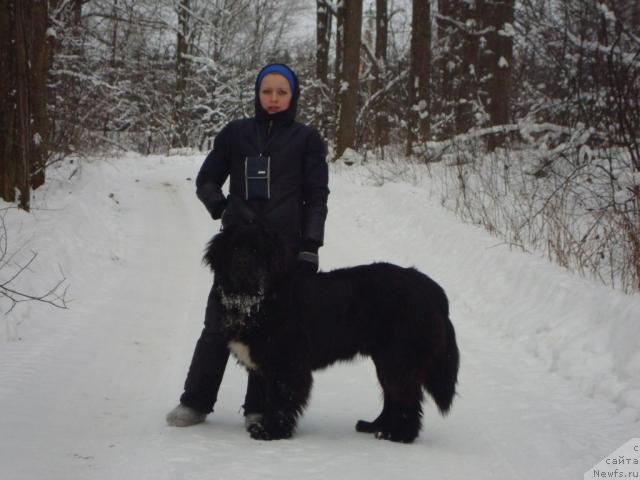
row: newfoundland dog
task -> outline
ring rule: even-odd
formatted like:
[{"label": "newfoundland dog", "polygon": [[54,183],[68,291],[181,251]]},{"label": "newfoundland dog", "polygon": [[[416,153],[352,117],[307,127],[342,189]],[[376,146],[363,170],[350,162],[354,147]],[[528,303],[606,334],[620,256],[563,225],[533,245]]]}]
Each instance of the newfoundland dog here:
[{"label": "newfoundland dog", "polygon": [[214,273],[219,287],[214,293],[222,310],[221,323],[231,351],[246,368],[255,371],[264,383],[265,405],[262,420],[248,429],[254,439],[270,440],[290,437],[308,400],[312,384],[312,371],[324,368],[337,361],[350,359],[359,354],[372,357],[384,396],[383,410],[374,421],[357,421],[356,431],[375,434],[377,438],[410,443],[418,436],[421,426],[423,387],[430,394],[442,414],[449,412],[455,392],[459,361],[454,329],[449,319],[448,301],[444,291],[436,282],[413,268],[404,268],[386,263],[377,263],[306,275],[295,273],[295,256],[278,235],[263,226],[251,225],[226,229],[215,236],[208,245],[204,259]]}]

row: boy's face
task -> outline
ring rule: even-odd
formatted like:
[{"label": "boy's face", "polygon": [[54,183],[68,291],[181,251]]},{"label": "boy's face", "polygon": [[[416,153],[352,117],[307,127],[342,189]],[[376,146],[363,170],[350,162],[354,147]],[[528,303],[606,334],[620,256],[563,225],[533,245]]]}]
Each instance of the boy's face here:
[{"label": "boy's face", "polygon": [[292,98],[292,94],[289,83],[285,77],[276,73],[270,73],[263,78],[259,90],[259,99],[261,105],[270,115],[288,109]]}]

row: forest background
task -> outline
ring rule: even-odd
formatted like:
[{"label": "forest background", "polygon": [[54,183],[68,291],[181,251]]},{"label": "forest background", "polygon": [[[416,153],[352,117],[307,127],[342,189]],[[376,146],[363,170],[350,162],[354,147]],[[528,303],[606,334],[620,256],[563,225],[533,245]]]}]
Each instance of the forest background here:
[{"label": "forest background", "polygon": [[[125,151],[153,154],[206,151],[218,131],[231,119],[252,115],[255,72],[267,62],[285,62],[295,69],[301,81],[300,120],[316,125],[330,146],[330,162],[366,164],[381,184],[399,177],[411,179],[426,173],[435,179],[433,195],[467,221],[479,224],[515,248],[536,252],[582,275],[629,293],[640,291],[640,4],[632,0],[205,0],[3,0],[0,9],[0,196],[12,207],[29,211],[32,192],[46,182],[46,170],[57,163]],[[8,250],[7,233],[3,227],[0,245],[3,266]]]}]

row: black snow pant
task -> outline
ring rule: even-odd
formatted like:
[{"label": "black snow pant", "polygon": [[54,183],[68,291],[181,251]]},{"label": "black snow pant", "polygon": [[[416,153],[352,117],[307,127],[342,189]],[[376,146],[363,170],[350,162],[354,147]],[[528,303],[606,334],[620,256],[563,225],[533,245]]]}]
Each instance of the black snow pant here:
[{"label": "black snow pant", "polygon": [[[216,285],[215,282],[209,294],[205,315],[204,328],[197,343],[186,380],[183,394],[180,399],[181,404],[203,413],[211,413],[213,409],[228,360],[229,354],[227,342],[221,332],[220,317],[220,308],[215,299],[214,292]],[[244,405],[244,414],[262,413],[263,409],[264,390],[262,380],[254,373],[250,371]]]}]

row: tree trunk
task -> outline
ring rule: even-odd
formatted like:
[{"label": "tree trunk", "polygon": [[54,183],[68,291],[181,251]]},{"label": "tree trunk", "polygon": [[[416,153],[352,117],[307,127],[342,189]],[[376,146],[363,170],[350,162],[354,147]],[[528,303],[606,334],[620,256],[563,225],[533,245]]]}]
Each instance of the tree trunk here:
[{"label": "tree trunk", "polygon": [[334,85],[334,95],[336,104],[340,109],[340,86],[342,81],[343,67],[344,39],[344,21],[345,11],[344,2],[348,0],[337,0],[336,30],[335,53],[334,78],[335,78]]},{"label": "tree trunk", "polygon": [[317,27],[316,34],[317,38],[316,61],[316,77],[326,85],[328,82],[328,67],[332,17],[329,9],[326,5],[326,0],[317,0]]},{"label": "tree trunk", "polygon": [[437,64],[441,95],[437,100],[437,110],[432,112],[442,123],[439,129],[439,137],[443,139],[453,135],[466,132],[473,124],[473,105],[477,98],[476,66],[478,41],[476,31],[475,4],[464,0],[438,0],[438,6],[437,35],[440,53]]},{"label": "tree trunk", "polygon": [[48,153],[47,143],[49,132],[49,121],[47,103],[47,85],[51,56],[52,45],[47,37],[48,15],[47,2],[34,2],[33,6],[31,31],[32,39],[32,48],[30,56],[30,63],[31,67],[29,79],[30,87],[30,103],[32,136],[30,140],[32,145],[32,154],[30,166],[30,182],[33,190],[45,183],[45,170]]},{"label": "tree trunk", "polygon": [[15,54],[15,2],[2,2],[0,9],[0,69],[3,73],[0,78],[0,196],[7,202],[15,202],[15,135],[14,137],[17,106],[15,68],[16,61]]},{"label": "tree trunk", "polygon": [[16,167],[16,178],[15,186],[19,192],[19,207],[28,211],[30,207],[30,195],[28,175],[30,168],[32,152],[32,144],[30,140],[32,136],[30,107],[29,70],[31,43],[28,37],[28,26],[30,22],[30,5],[17,0],[15,4],[16,66],[16,82],[17,98],[16,109],[17,117],[15,135],[16,133],[16,149],[14,159]]},{"label": "tree trunk", "polygon": [[254,72],[258,67],[259,61],[262,56],[262,49],[265,36],[265,29],[267,28],[265,16],[269,14],[269,6],[267,1],[263,0],[254,0],[255,7],[254,18],[255,22],[253,32],[253,37],[250,50],[251,54],[249,68]]},{"label": "tree trunk", "polygon": [[609,4],[613,3],[614,10],[619,21],[620,21],[630,28],[633,33],[637,33],[640,32],[640,2],[637,0],[617,0],[613,1],[609,0]]},{"label": "tree trunk", "polygon": [[185,124],[186,94],[186,80],[188,73],[188,66],[186,56],[188,49],[190,8],[190,0],[180,0],[178,15],[178,24],[176,58],[176,82],[174,116],[174,126],[175,130],[172,140],[172,147],[186,147],[188,144],[187,127]]},{"label": "tree trunk", "polygon": [[451,0],[438,0],[437,4],[438,12],[438,16],[435,23],[436,29],[436,39],[438,48],[441,52],[436,60],[435,65],[438,77],[438,89],[440,93],[438,100],[434,104],[432,111],[434,118],[439,118],[442,124],[439,129],[437,137],[441,140],[448,137],[452,132],[451,123],[443,120],[449,116],[450,108],[453,97],[453,74],[452,69],[448,67],[455,64],[451,51],[452,27],[445,19],[450,16],[452,9]]},{"label": "tree trunk", "polygon": [[[387,59],[388,31],[388,23],[387,0],[376,0],[376,35],[375,52],[376,64],[373,69],[374,77],[374,92],[380,92],[384,87],[384,81]],[[375,139],[375,144],[379,146],[385,146],[389,144],[389,134],[388,107],[386,99],[383,94],[375,107],[374,133]]]},{"label": "tree trunk", "polygon": [[[478,2],[478,11],[479,27],[488,33],[483,36],[485,40],[484,45],[480,52],[479,69],[479,78],[485,79],[481,88],[487,93],[484,98],[485,108],[489,116],[489,122],[490,126],[504,125],[510,122],[510,105],[511,77],[513,58],[513,40],[505,29],[505,24],[513,24],[514,18],[514,0],[483,0]],[[488,149],[493,150],[504,143],[505,135],[497,134],[488,138]]]},{"label": "tree trunk", "polygon": [[25,2],[13,0],[3,2],[0,8],[0,69],[4,74],[0,79],[0,154],[0,196],[9,203],[18,200],[20,208],[28,211],[30,207],[30,191],[44,183],[44,172],[47,155],[46,141],[48,134],[48,123],[46,90],[49,65],[49,47],[46,36],[48,16],[47,2]]},{"label": "tree trunk", "polygon": [[411,155],[413,145],[416,141],[425,142],[429,135],[429,121],[430,95],[429,88],[431,69],[431,33],[430,0],[413,0],[412,28],[410,54],[410,65],[408,89],[409,95],[409,106],[407,135],[406,156]]},{"label": "tree trunk", "polygon": [[357,115],[360,57],[362,18],[362,0],[348,0],[344,6],[344,26],[342,79],[339,89],[339,120],[337,132],[336,151],[336,157],[339,158],[347,148],[353,148],[355,144],[355,131]]},{"label": "tree trunk", "polygon": [[116,67],[117,57],[118,31],[118,27],[119,25],[117,8],[118,4],[118,0],[114,0],[112,11],[113,20],[112,21],[112,36],[111,67],[114,68]]},{"label": "tree trunk", "polygon": [[457,20],[465,27],[457,32],[462,51],[461,52],[460,76],[454,96],[456,102],[455,115],[455,134],[467,133],[474,125],[474,105],[478,100],[478,88],[479,84],[478,69],[478,53],[479,39],[476,33],[478,27],[477,10],[477,3],[471,4],[463,0],[459,0],[456,11],[458,15]]}]

